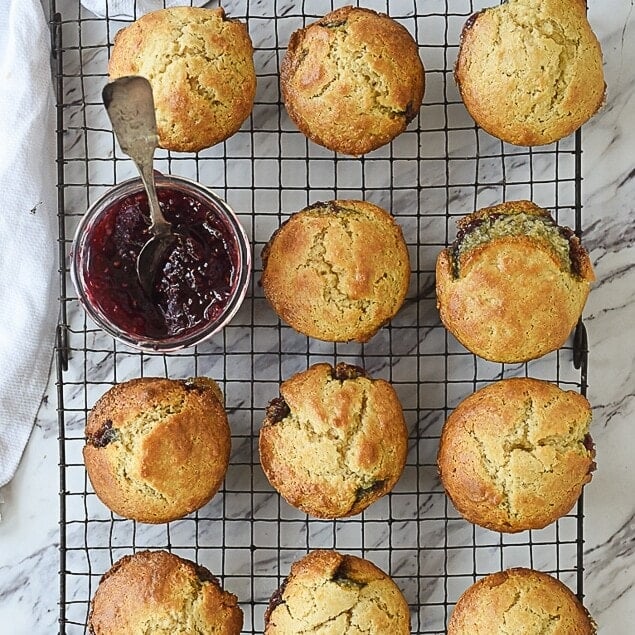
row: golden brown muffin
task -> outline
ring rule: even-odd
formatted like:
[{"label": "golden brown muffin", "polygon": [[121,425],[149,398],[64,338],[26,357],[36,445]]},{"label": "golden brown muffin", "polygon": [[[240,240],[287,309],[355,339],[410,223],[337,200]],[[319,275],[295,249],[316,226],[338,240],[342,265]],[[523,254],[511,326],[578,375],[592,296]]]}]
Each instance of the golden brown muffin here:
[{"label": "golden brown muffin", "polygon": [[272,598],[265,615],[265,635],[296,635],[300,633],[319,633],[323,635],[410,635],[409,607],[403,595],[392,579],[372,563],[361,558],[327,550],[315,550],[292,565],[290,574]]},{"label": "golden brown muffin", "polygon": [[443,324],[470,351],[483,358],[498,362],[521,362],[540,357],[563,346],[582,313],[594,275],[588,254],[570,229],[558,226],[548,212],[528,201],[512,201],[478,211],[458,221],[459,232],[453,244],[441,252],[437,260],[436,275],[437,304]]},{"label": "golden brown muffin", "polygon": [[323,363],[315,365],[283,382],[280,388],[281,397],[273,400],[268,406],[259,441],[260,458],[263,469],[272,486],[292,505],[315,517],[336,518],[358,514],[394,487],[404,469],[408,448],[408,433],[399,399],[389,382],[371,379],[361,368],[342,363],[334,367]]},{"label": "golden brown muffin", "polygon": [[509,0],[502,4],[479,12],[469,18],[463,30],[455,71],[455,77],[465,106],[478,125],[494,136],[512,144],[527,146],[549,144],[574,132],[600,108],[604,100],[605,88],[600,44],[588,23],[585,0]]},{"label": "golden brown muffin", "polygon": [[236,132],[252,111],[256,85],[252,43],[245,25],[238,21],[227,19],[222,8],[210,9],[187,7],[173,7],[148,13],[117,33],[109,62],[110,79],[131,75],[142,75],[150,81],[154,95],[159,142],[163,148],[178,151],[197,151],[221,142]]},{"label": "golden brown muffin", "polygon": [[87,472],[97,496],[111,510],[124,517],[150,523],[162,523],[177,519],[201,507],[213,497],[223,481],[229,461],[231,439],[221,391],[213,380],[200,377],[187,380],[148,378],[136,379],[116,385],[100,398],[89,415],[86,426],[86,443],[83,452]]},{"label": "golden brown muffin", "polygon": [[563,390],[546,381],[526,378],[513,378],[499,381],[475,392],[459,404],[446,421],[441,436],[438,454],[438,464],[441,480],[456,509],[469,521],[492,530],[511,533],[544,527],[571,511],[595,467],[593,446],[589,432],[591,409],[587,400],[577,392]]},{"label": "golden brown muffin", "polygon": [[243,613],[238,605],[236,596],[222,589],[217,579],[203,566],[164,551],[145,551],[121,558],[102,578],[92,601],[88,627],[91,635],[168,635],[204,633],[212,633],[220,635],[239,635],[243,624]]},{"label": "golden brown muffin", "polygon": [[281,67],[281,89],[288,114],[301,131],[314,142],[335,151],[352,155],[362,155],[387,143],[404,131],[420,110],[424,92],[424,69],[419,56],[417,44],[404,27],[386,15],[367,9],[346,6],[331,12],[318,21],[293,33]]},{"label": "golden brown muffin", "polygon": [[526,568],[514,568],[486,576],[466,590],[457,603],[448,625],[448,635],[505,635],[510,634],[531,635],[595,635],[597,628],[589,614],[573,593],[563,583],[547,574]]},{"label": "golden brown muffin", "polygon": [[262,252],[263,273],[261,281],[265,295],[278,315],[301,334],[327,341],[367,341],[396,314],[403,303],[408,289],[410,270],[408,250],[400,227],[389,213],[367,201],[343,200],[314,204],[292,215],[274,234]]}]

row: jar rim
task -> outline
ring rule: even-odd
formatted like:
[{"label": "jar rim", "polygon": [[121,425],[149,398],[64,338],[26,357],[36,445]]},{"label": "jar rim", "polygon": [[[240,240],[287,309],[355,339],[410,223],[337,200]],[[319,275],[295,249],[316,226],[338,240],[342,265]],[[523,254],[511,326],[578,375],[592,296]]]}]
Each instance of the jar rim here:
[{"label": "jar rim", "polygon": [[245,230],[237,215],[224,199],[199,182],[178,175],[166,175],[156,172],[157,189],[173,186],[185,193],[193,195],[211,207],[225,223],[236,244],[238,258],[237,279],[227,304],[216,318],[194,330],[164,338],[150,338],[128,333],[112,321],[91,299],[87,292],[83,257],[87,242],[96,223],[113,203],[123,198],[143,191],[144,187],[140,177],[133,177],[111,187],[92,203],[81,218],[74,235],[70,255],[70,275],[77,297],[85,312],[99,328],[117,340],[133,348],[147,352],[173,352],[198,345],[223,329],[233,318],[245,299],[250,280],[252,265],[251,246]]}]

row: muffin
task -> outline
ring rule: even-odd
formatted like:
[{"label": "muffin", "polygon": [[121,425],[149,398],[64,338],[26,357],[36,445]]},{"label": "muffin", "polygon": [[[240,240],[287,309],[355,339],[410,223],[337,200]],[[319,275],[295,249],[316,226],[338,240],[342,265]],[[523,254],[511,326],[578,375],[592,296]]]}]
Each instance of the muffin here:
[{"label": "muffin", "polygon": [[548,212],[527,201],[513,201],[480,210],[460,220],[456,240],[438,256],[436,268],[437,304],[443,324],[470,351],[483,358],[497,362],[521,362],[540,357],[563,346],[581,316],[594,275],[588,254],[570,229],[558,226]]},{"label": "muffin", "polygon": [[588,22],[584,0],[509,0],[503,4],[480,11],[469,18],[462,32],[455,72],[455,78],[465,106],[477,124],[490,134],[509,143],[524,146],[549,144],[571,134],[595,114],[604,101],[605,89],[600,45]]},{"label": "muffin", "polygon": [[299,633],[331,633],[339,635],[350,635],[362,633],[369,635],[410,635],[409,607],[401,592],[391,578],[372,563],[364,559],[327,550],[315,550],[292,565],[290,574],[276,593],[272,597],[265,615],[265,635],[295,635]]},{"label": "muffin", "polygon": [[399,399],[389,382],[379,379],[372,379],[360,368],[340,362],[335,368],[321,362],[283,382],[280,388],[281,397],[273,400],[268,406],[259,439],[260,458],[263,469],[272,486],[292,505],[313,516],[320,518],[338,518],[358,514],[394,487],[404,469],[408,448],[408,433]]},{"label": "muffin", "polygon": [[448,623],[447,635],[505,635],[511,632],[526,635],[595,635],[597,628],[589,614],[573,593],[560,581],[547,574],[526,568],[514,568],[486,576],[466,590],[460,598]]},{"label": "muffin", "polygon": [[224,479],[230,455],[230,431],[220,390],[213,380],[200,377],[187,380],[152,378],[135,379],[116,385],[100,398],[90,413],[86,425],[86,443],[83,454],[88,476],[99,499],[114,512],[126,518],[149,523],[162,523],[177,519],[201,507],[213,497]]},{"label": "muffin", "polygon": [[387,143],[403,132],[420,110],[424,92],[424,69],[419,56],[417,44],[406,29],[388,16],[368,9],[346,6],[331,12],[318,21],[292,34],[281,68],[281,90],[288,114],[301,131],[311,140],[331,150],[351,155],[362,155]]},{"label": "muffin", "polygon": [[292,215],[274,234],[262,252],[263,272],[261,282],[265,295],[278,315],[300,333],[320,340],[365,342],[396,314],[404,301],[409,286],[410,270],[408,250],[400,227],[389,213],[366,201],[342,200],[316,203]]},{"label": "muffin", "polygon": [[140,635],[148,633],[155,635],[173,635],[177,633],[217,633],[221,635],[239,635],[243,624],[243,613],[238,605],[236,596],[222,589],[217,579],[203,566],[164,551],[144,551],[120,559],[102,578],[92,601],[88,624],[91,635]]},{"label": "muffin", "polygon": [[438,455],[439,474],[446,491],[457,510],[469,521],[492,530],[511,533],[544,527],[571,511],[595,467],[593,445],[589,432],[591,409],[587,399],[575,392],[562,390],[549,382],[527,378],[513,378],[499,381],[477,391],[461,402],[448,418],[442,430]]},{"label": "muffin", "polygon": [[165,149],[177,151],[197,151],[225,140],[239,129],[252,110],[256,87],[252,43],[245,25],[238,21],[227,19],[222,8],[210,9],[190,7],[172,7],[148,13],[116,34],[109,63],[110,80],[129,75],[142,75],[150,81],[154,95],[159,143]]}]

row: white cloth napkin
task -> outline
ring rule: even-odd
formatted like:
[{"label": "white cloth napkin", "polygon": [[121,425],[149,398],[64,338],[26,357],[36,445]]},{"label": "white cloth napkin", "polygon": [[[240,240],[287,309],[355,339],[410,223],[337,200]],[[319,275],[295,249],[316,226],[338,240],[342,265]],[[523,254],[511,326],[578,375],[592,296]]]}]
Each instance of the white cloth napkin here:
[{"label": "white cloth napkin", "polygon": [[28,439],[47,383],[54,342],[54,332],[57,319],[55,169],[54,133],[55,125],[50,65],[50,37],[40,0],[3,0],[0,4],[0,472],[0,486],[6,484],[14,474]]},{"label": "white cloth napkin", "polygon": [[107,14],[110,19],[123,18],[139,17],[146,13],[166,7],[181,6],[201,6],[210,0],[135,0],[103,0],[81,0],[82,5],[91,12],[100,17],[106,17],[106,4],[108,10]]}]

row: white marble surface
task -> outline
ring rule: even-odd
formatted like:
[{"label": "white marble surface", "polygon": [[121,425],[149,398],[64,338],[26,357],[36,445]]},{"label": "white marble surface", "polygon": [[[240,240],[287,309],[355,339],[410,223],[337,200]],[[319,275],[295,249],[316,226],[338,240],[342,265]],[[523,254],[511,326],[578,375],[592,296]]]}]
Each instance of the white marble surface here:
[{"label": "white marble surface", "polygon": [[[635,196],[635,18],[632,1],[590,2],[590,20],[603,45],[608,93],[607,105],[583,130],[583,188],[585,243],[592,255],[598,279],[585,311],[590,347],[589,398],[594,407],[593,436],[597,446],[598,469],[585,492],[585,603],[606,635],[631,635],[635,621],[635,472],[632,466],[635,369],[632,342],[635,337],[635,277],[633,237],[633,212]],[[0,633],[14,634],[58,632],[59,482],[55,379],[53,375],[31,439],[15,479],[0,492]],[[289,519],[284,536],[289,545],[331,543],[344,550],[358,549],[360,525],[311,524],[305,537],[303,517],[277,504],[258,474],[245,483],[239,465],[228,476],[227,490],[237,492],[253,488],[259,493],[250,498],[235,493],[224,511],[235,518],[225,544],[242,545],[245,540],[268,545],[267,507]],[[77,413],[67,412],[67,435],[80,438],[84,412],[112,375],[115,362],[119,380],[139,374],[139,364],[119,348],[116,358],[107,352],[111,346],[97,335],[91,341],[105,349],[91,358],[91,378],[97,385],[87,393],[71,387],[65,392],[66,408],[77,406]],[[250,584],[245,571],[233,570],[224,582],[239,595],[251,594],[262,603],[271,592],[278,563],[273,549],[260,549],[258,564],[268,574]],[[365,547],[380,565],[388,509],[380,504],[366,519]],[[209,359],[201,361],[202,370],[220,379],[229,371],[239,383],[241,369],[223,367],[220,346],[229,343],[236,352],[244,345],[238,328],[231,340],[208,346]],[[236,462],[252,460],[251,434],[258,426],[257,413],[254,421],[239,421],[233,457]],[[276,378],[267,376],[266,347],[253,370],[263,378],[262,403],[274,396]],[[240,538],[240,519],[250,513],[257,501],[263,533],[257,529],[246,539]],[[225,567],[225,561],[216,561],[216,524],[198,536],[209,541],[210,549],[204,553],[211,567]],[[394,570],[411,601],[418,589],[408,582],[410,551]],[[163,545],[166,539],[165,529],[159,528],[133,538],[137,547],[143,544]],[[167,370],[175,376],[192,374],[189,359],[169,361]],[[193,530],[185,523],[171,529],[171,543],[186,542]],[[69,206],[81,211],[87,196],[79,189],[69,188]],[[495,560],[479,566],[479,570],[495,570],[497,552],[484,547],[478,555]],[[472,541],[471,531],[464,524],[452,535],[458,540]],[[100,64],[103,51],[96,49],[85,57],[83,64]],[[83,526],[80,522],[67,533],[67,539],[81,542]],[[100,85],[85,78],[85,88],[96,103]],[[223,512],[220,501],[213,502],[204,514],[214,519]],[[536,567],[550,568],[549,556],[536,549]],[[307,356],[291,357],[284,375],[301,366]],[[378,374],[386,371],[371,349],[367,358]],[[263,241],[272,227],[250,228],[257,240]],[[434,572],[440,565],[432,550],[424,565]],[[330,356],[331,347],[311,347],[311,356]],[[406,359],[391,370],[400,377],[410,370]],[[83,149],[81,136],[74,144],[71,129],[67,143],[70,155],[78,144]],[[66,380],[82,376],[83,371],[72,363]],[[98,516],[104,512],[89,496],[89,513]],[[358,349],[342,347],[339,355],[356,357]],[[391,539],[399,538],[399,519],[391,525]],[[270,115],[264,106],[259,121],[266,127]],[[270,79],[260,83],[261,96],[268,94]],[[66,113],[81,123],[81,108]],[[122,556],[131,537],[121,536]],[[271,45],[263,26],[262,46]],[[69,53],[68,70],[79,61]],[[427,513],[435,513],[436,499],[432,498]],[[292,211],[292,198],[285,202],[285,212]],[[256,313],[264,328],[269,318]],[[104,179],[112,179],[112,168],[107,167]],[[69,514],[84,513],[68,504]],[[246,557],[236,550],[236,563]],[[91,180],[100,181],[100,173],[92,173]],[[67,471],[80,474],[81,465]],[[429,591],[434,598],[435,588],[431,581]],[[432,530],[425,540],[436,540]],[[78,95],[66,94],[69,103]],[[75,354],[75,364],[85,358]],[[434,78],[427,90],[435,90]],[[260,151],[267,154],[266,140]],[[425,49],[422,57],[434,54]],[[144,370],[155,368],[150,361]],[[408,399],[407,387],[400,388]],[[232,404],[240,412],[238,400]]]}]

